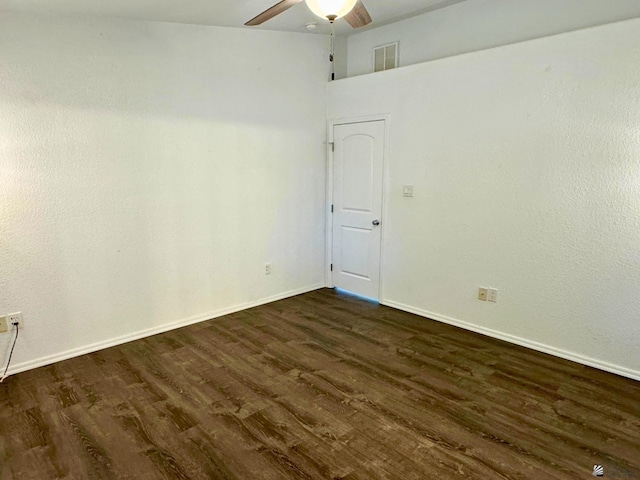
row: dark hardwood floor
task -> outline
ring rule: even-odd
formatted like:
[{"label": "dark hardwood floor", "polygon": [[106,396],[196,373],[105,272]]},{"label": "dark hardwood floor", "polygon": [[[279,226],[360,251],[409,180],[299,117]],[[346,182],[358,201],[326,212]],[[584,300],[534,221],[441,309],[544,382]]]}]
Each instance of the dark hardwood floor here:
[{"label": "dark hardwood floor", "polygon": [[20,374],[0,386],[0,480],[17,479],[350,479],[541,479],[590,478],[594,464],[603,464],[606,478],[640,479],[640,383],[327,290],[321,290]]}]

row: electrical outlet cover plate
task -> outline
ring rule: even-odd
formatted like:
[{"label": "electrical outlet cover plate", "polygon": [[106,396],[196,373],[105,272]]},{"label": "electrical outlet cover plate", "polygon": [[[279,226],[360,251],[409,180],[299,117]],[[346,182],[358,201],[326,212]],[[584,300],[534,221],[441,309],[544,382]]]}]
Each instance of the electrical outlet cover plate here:
[{"label": "electrical outlet cover plate", "polygon": [[8,331],[8,327],[7,318],[5,317],[0,317],[0,333],[5,333]]},{"label": "electrical outlet cover plate", "polygon": [[13,323],[17,322],[19,323],[19,327],[17,328],[21,329],[25,327],[24,326],[23,317],[21,312],[11,314],[7,315],[7,321],[10,328],[12,328]]},{"label": "electrical outlet cover plate", "polygon": [[497,297],[498,291],[497,289],[490,288],[488,291],[487,300],[490,302],[496,303],[497,301]]}]

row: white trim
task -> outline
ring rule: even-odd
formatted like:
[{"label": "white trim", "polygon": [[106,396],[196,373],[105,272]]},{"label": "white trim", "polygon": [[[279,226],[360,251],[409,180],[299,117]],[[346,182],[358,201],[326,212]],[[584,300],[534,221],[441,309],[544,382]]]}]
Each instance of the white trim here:
[{"label": "white trim", "polygon": [[390,155],[391,152],[390,147],[390,115],[384,115],[384,147],[383,170],[382,201],[381,221],[382,221],[381,229],[380,248],[380,268],[379,291],[379,299],[384,298],[384,288],[385,254],[385,246],[388,229],[386,228],[388,217],[387,213],[388,209],[387,205],[388,195],[391,191],[390,184],[390,164],[391,166]]},{"label": "white trim", "polygon": [[381,113],[381,114],[366,115],[353,117],[339,117],[328,120],[329,129],[330,135],[330,141],[333,141],[333,126],[340,125],[372,122],[384,120],[387,123],[390,119],[390,114],[385,114]]},{"label": "white trim", "polygon": [[480,326],[442,315],[406,305],[389,300],[380,300],[381,304],[444,323],[458,327],[504,341],[558,357],[584,365],[615,374],[635,380],[640,381],[640,372],[599,360],[584,356],[579,354],[529,340],[509,334]]},{"label": "white trim", "polygon": [[332,254],[333,222],[333,213],[331,210],[333,203],[333,162],[334,148],[328,148],[334,143],[333,125],[329,120],[326,127],[327,129],[327,145],[325,189],[325,206],[326,210],[325,229],[325,286],[329,288],[333,288],[333,278],[330,265],[333,261]]},{"label": "white trim", "polygon": [[115,346],[130,342],[190,325],[213,319],[258,306],[324,288],[323,284],[302,288],[286,292],[254,301],[244,303],[197,315],[176,321],[100,342],[73,349],[60,353],[21,363],[10,368],[7,376],[48,365]]}]

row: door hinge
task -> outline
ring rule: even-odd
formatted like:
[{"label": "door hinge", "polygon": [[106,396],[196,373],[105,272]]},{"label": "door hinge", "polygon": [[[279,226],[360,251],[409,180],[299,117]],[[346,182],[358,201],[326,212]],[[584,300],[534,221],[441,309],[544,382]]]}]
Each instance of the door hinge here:
[{"label": "door hinge", "polygon": [[331,147],[331,151],[334,152],[335,150],[335,143],[333,142],[329,142],[329,144]]},{"label": "door hinge", "polygon": [[334,206],[332,203],[331,208],[331,213],[334,213]]},{"label": "door hinge", "polygon": [[333,271],[333,264],[330,264],[330,271]]}]

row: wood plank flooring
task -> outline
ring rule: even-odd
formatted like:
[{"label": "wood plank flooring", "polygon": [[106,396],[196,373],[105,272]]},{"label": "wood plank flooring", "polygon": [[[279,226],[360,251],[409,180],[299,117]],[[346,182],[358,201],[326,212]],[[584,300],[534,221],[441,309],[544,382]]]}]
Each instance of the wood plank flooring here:
[{"label": "wood plank flooring", "polygon": [[640,479],[640,383],[340,294],[324,289],[17,375],[0,386],[0,479],[345,479],[590,479],[594,463],[604,465],[606,478]]}]

